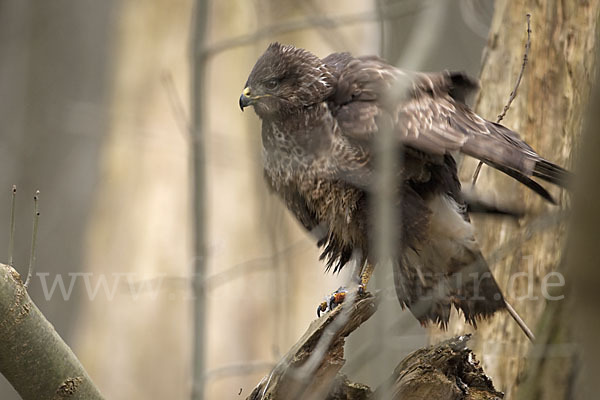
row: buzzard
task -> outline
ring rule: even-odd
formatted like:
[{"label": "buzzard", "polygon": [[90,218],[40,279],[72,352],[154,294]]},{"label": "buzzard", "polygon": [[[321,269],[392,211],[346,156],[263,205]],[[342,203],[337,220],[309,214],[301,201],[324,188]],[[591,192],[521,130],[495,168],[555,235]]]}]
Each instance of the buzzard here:
[{"label": "buzzard", "polygon": [[[273,42],[257,61],[251,72],[239,101],[241,109],[251,105],[262,122],[262,138],[265,178],[268,185],[282,200],[302,225],[315,234],[328,268],[338,271],[355,256],[361,268],[361,281],[365,286],[378,260],[370,235],[374,222],[372,206],[377,154],[375,140],[386,131],[393,135],[395,146],[391,151],[402,161],[394,173],[394,205],[398,211],[397,234],[393,239],[397,246],[397,258],[393,264],[396,293],[401,305],[408,308],[423,325],[432,322],[445,327],[449,320],[451,306],[461,310],[467,322],[476,326],[477,320],[489,317],[498,310],[507,309],[519,323],[518,316],[506,302],[479,249],[461,191],[454,154],[458,152],[474,157],[520,181],[551,202],[553,197],[532,176],[565,187],[569,174],[566,170],[542,158],[514,131],[479,117],[465,103],[465,98],[479,87],[477,82],[461,72],[422,73],[404,72],[376,56],[354,57],[348,53],[334,53],[322,59],[303,49]],[[394,93],[399,86],[405,89],[401,95]]]}]

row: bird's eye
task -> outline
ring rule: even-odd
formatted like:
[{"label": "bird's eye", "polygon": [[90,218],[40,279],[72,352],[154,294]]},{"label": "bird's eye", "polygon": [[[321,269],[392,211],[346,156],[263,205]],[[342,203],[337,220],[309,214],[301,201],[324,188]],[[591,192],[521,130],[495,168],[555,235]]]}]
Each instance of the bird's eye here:
[{"label": "bird's eye", "polygon": [[276,79],[271,79],[267,81],[264,84],[267,89],[272,89],[270,90],[277,88],[278,84],[279,86],[279,81]]}]

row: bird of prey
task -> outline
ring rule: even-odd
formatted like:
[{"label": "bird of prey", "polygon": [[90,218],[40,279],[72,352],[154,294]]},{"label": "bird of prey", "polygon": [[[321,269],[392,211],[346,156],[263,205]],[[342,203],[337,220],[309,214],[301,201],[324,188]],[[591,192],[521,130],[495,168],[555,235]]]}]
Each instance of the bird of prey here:
[{"label": "bird of prey", "polygon": [[533,177],[565,187],[569,175],[567,171],[539,156],[516,132],[478,116],[465,103],[466,97],[478,88],[477,82],[461,72],[420,73],[404,72],[376,56],[354,57],[348,53],[334,53],[322,59],[307,51],[293,46],[272,43],[257,61],[251,72],[239,101],[241,109],[251,105],[262,122],[262,138],[265,180],[304,227],[317,235],[327,267],[338,271],[354,257],[359,257],[362,285],[366,284],[378,260],[370,234],[374,228],[372,203],[378,153],[374,142],[385,132],[393,136],[395,146],[391,149],[401,162],[394,173],[394,206],[398,210],[397,233],[393,238],[398,255],[393,265],[396,294],[403,308],[408,307],[421,324],[436,323],[443,327],[447,326],[452,306],[462,311],[467,322],[474,325],[481,319],[507,308],[513,317],[519,318],[505,300],[478,247],[461,192],[454,155],[459,152],[476,158],[520,181],[551,202],[553,198]]}]

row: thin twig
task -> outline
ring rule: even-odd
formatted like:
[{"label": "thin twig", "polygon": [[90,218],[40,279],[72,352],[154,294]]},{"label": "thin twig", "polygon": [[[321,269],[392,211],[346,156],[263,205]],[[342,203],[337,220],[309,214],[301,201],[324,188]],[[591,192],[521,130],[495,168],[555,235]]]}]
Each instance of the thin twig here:
[{"label": "thin twig", "polygon": [[508,312],[525,334],[531,342],[535,342],[535,337],[532,331],[522,319],[513,307],[505,300],[504,302]]},{"label": "thin twig", "polygon": [[[524,71],[526,66],[528,62],[528,55],[530,50],[531,44],[531,32],[530,22],[531,14],[526,14],[527,24],[527,40],[526,42],[522,65],[513,90],[511,92],[508,101],[504,107],[502,113],[498,117],[496,123],[500,123],[504,118],[512,103],[516,97],[518,88],[519,88]],[[483,162],[479,161],[472,178],[472,185],[475,185],[479,175]]]},{"label": "thin twig", "polygon": [[38,189],[34,197],[34,210],[33,225],[32,236],[30,257],[27,278],[23,287],[27,288],[30,282],[33,272],[35,264],[35,256],[37,237],[39,218],[39,207],[38,202],[40,193]]},{"label": "thin twig", "polygon": [[16,197],[16,193],[17,189],[15,184],[12,187],[11,212],[10,210],[10,231],[9,235],[8,256],[8,265],[12,267],[13,265],[14,238],[15,234],[15,219]]},{"label": "thin twig", "polygon": [[235,363],[212,369],[205,371],[205,378],[211,382],[222,379],[238,376],[242,376],[259,373],[271,369],[275,366],[275,363],[271,361],[256,360],[254,361],[248,361],[240,363]]},{"label": "thin twig", "polygon": [[510,95],[509,99],[502,112],[498,117],[496,124],[502,121],[516,96],[524,71],[528,61],[528,55],[530,50],[531,42],[531,35],[530,20],[531,14],[526,14],[527,22],[527,39],[525,47],[525,51],[520,71],[514,88]]},{"label": "thin twig", "polygon": [[480,160],[477,165],[473,174],[472,179],[472,187],[474,187],[476,183],[482,167],[484,163]]}]

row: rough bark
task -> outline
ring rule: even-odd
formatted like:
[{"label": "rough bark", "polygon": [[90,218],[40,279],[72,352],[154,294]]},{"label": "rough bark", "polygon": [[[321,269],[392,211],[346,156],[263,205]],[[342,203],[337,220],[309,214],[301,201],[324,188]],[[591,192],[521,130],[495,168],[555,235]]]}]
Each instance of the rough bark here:
[{"label": "rough bark", "polygon": [[[597,36],[598,0],[564,2],[552,0],[544,1],[519,0],[515,1],[498,1],[484,57],[481,79],[482,89],[476,104],[477,113],[494,121],[506,102],[521,67],[526,33],[526,14],[531,13],[532,40],[528,63],[516,98],[502,123],[518,132],[543,156],[565,167],[570,167],[573,149],[578,140],[583,114],[588,98],[593,76],[594,52]],[[528,216],[518,225],[510,221],[492,221],[475,218],[478,239],[495,275],[507,298],[531,327],[535,328],[546,303],[541,288],[547,274],[558,270],[566,231],[564,220],[557,213],[569,205],[568,193],[550,186],[551,193],[559,201],[560,207],[552,206],[518,183],[485,166],[475,188],[480,192],[492,193],[500,202],[518,204],[527,210]],[[474,350],[482,355],[485,368],[499,387],[512,397],[524,370],[527,352],[530,346],[526,338],[507,314],[503,313],[480,325],[475,342]],[[463,164],[462,179],[469,182],[476,164],[470,159]],[[450,327],[448,336],[468,330],[457,316]],[[514,274],[526,272],[529,277]]]},{"label": "rough bark", "polygon": [[[338,373],[345,363],[344,354],[345,338],[375,313],[380,299],[371,295],[366,295],[359,298],[352,308],[345,310],[346,305],[338,308],[326,316],[313,322],[303,336],[278,363],[274,369],[260,381],[247,400],[272,399],[298,399],[363,400],[389,398],[393,400],[422,399],[453,400],[477,400],[502,398],[503,394],[495,389],[491,380],[486,376],[471,350],[466,347],[469,335],[461,336],[415,351],[401,361],[387,380],[374,393],[368,386],[358,383],[350,382],[345,375]],[[337,326],[341,318],[345,318],[344,322]],[[314,362],[314,368],[305,368]],[[326,347],[321,347],[325,341]]]},{"label": "rough bark", "polygon": [[503,398],[503,393],[496,391],[490,378],[486,375],[470,349],[466,347],[470,334],[453,338],[435,345],[420,349],[414,352],[401,361],[387,382],[373,394],[375,399],[385,398],[382,393],[384,389],[392,388],[387,397],[396,400],[426,399],[447,400],[487,400]]},{"label": "rough bark", "polygon": [[[565,300],[560,302],[548,302],[541,319],[537,343],[527,367],[527,376],[518,393],[518,399],[545,399],[549,400],[588,399],[597,397],[597,378],[600,372],[600,347],[597,342],[600,332],[600,316],[598,312],[600,279],[597,257],[597,253],[600,246],[600,208],[597,200],[600,195],[597,175],[600,170],[600,137],[597,132],[600,125],[600,86],[596,77],[594,98],[588,109],[587,127],[582,138],[581,158],[576,167],[577,178],[573,203],[573,217],[570,223],[564,261],[560,268],[566,277]],[[598,61],[598,49],[596,55]]]},{"label": "rough bark", "polygon": [[28,294],[19,274],[10,266],[0,264],[0,371],[13,386],[24,400],[54,399],[104,399],[100,392],[94,384],[75,355],[32,301]]}]

